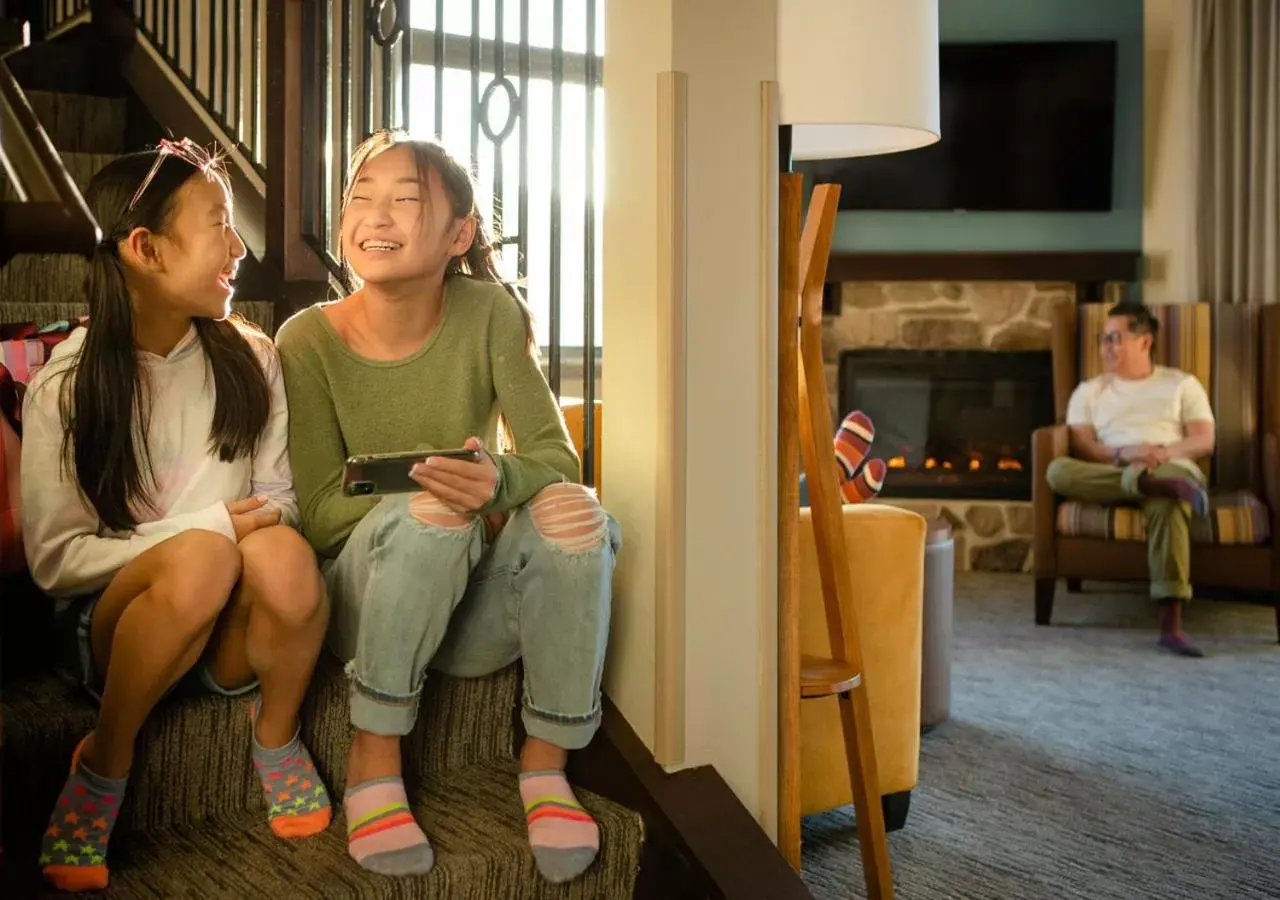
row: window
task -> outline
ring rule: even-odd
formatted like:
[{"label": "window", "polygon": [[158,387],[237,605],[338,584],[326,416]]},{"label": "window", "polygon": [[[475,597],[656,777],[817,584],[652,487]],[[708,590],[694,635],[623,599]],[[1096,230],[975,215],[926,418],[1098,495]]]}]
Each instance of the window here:
[{"label": "window", "polygon": [[412,0],[410,11],[412,65],[409,80],[409,131],[418,136],[436,136],[461,159],[472,161],[477,182],[477,206],[501,239],[502,276],[520,284],[534,314],[537,337],[554,391],[577,394],[571,382],[583,377],[583,347],[599,350],[601,339],[601,208],[603,197],[603,4],[597,0]]}]

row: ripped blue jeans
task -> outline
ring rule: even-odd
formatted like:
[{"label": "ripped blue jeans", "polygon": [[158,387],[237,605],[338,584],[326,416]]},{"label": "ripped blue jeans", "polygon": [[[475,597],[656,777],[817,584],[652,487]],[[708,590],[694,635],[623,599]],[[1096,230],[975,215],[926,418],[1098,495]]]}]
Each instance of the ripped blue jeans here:
[{"label": "ripped blue jeans", "polygon": [[396,495],[383,499],[355,528],[338,557],[324,569],[332,608],[328,645],[347,665],[351,686],[351,722],[356,728],[379,735],[406,735],[412,730],[428,668],[458,677],[477,677],[495,672],[523,657],[525,677],[522,716],[528,734],[570,751],[587,745],[600,721],[600,689],[610,620],[612,571],[621,540],[619,524],[601,508],[588,488],[566,483],[549,486],[513,513],[494,539],[488,540],[484,519],[455,513],[430,494]]}]

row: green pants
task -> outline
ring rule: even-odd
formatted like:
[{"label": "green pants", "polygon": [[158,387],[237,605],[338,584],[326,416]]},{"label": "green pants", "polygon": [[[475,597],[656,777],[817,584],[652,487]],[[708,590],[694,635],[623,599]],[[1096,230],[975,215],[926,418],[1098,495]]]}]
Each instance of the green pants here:
[{"label": "green pants", "polygon": [[[1148,470],[1141,466],[1120,467],[1108,464],[1088,462],[1061,456],[1050,463],[1046,481],[1055,492],[1070,499],[1090,503],[1141,502],[1146,522],[1151,596],[1158,599],[1190,600],[1192,596],[1189,574],[1190,562],[1190,504],[1171,499],[1144,497],[1138,487],[1139,477]],[[1181,466],[1166,464],[1150,472],[1157,477],[1199,478],[1199,474]]]}]

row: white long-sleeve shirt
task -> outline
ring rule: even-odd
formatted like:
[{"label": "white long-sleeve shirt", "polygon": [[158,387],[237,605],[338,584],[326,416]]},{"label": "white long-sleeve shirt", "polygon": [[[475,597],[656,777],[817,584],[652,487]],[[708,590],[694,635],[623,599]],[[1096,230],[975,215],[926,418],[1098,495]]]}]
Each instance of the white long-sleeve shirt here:
[{"label": "white long-sleeve shirt", "polygon": [[288,411],[279,362],[273,345],[266,339],[250,338],[268,376],[272,410],[254,455],[223,463],[209,443],[215,395],[212,370],[193,326],[167,357],[138,350],[139,359],[146,371],[143,383],[151,392],[148,444],[154,477],[150,498],[155,509],[135,509],[139,525],[130,532],[108,531],[64,469],[62,451],[64,430],[58,399],[64,379],[74,375],[76,359],[87,331],[79,329],[58,346],[28,389],[24,402],[22,454],[21,511],[26,557],[34,580],[43,590],[60,599],[103,590],[121,568],[146,550],[188,529],[205,529],[236,539],[226,504],[252,496],[267,496],[267,505],[281,510],[281,522],[296,527],[299,519],[287,449]]}]

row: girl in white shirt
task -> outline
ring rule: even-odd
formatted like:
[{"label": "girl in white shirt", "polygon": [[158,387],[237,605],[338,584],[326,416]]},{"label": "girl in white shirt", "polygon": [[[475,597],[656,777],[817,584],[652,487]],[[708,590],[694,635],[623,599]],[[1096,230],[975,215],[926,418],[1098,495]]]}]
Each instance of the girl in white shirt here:
[{"label": "girl in white shirt", "polygon": [[[101,705],[96,727],[78,746],[43,843],[40,863],[49,882],[66,891],[101,889],[107,885],[106,853],[141,726],[157,702],[177,686],[235,696],[262,688],[254,713],[253,760],[264,786],[271,829],[281,837],[301,837],[323,831],[331,819],[329,799],[299,738],[298,714],[326,629],[328,612],[314,554],[295,528],[299,516],[286,452],[287,408],[278,361],[269,338],[229,312],[236,269],[247,252],[233,225],[230,187],[219,164],[191,142],[163,142],[156,151],[122,156],[96,174],[85,196],[105,236],[90,262],[85,283],[91,323],[62,343],[28,389],[24,407],[21,515],[28,563],[35,581],[57,600],[59,615],[77,634],[77,676]],[[309,787],[284,798],[270,789],[295,775]]]}]

